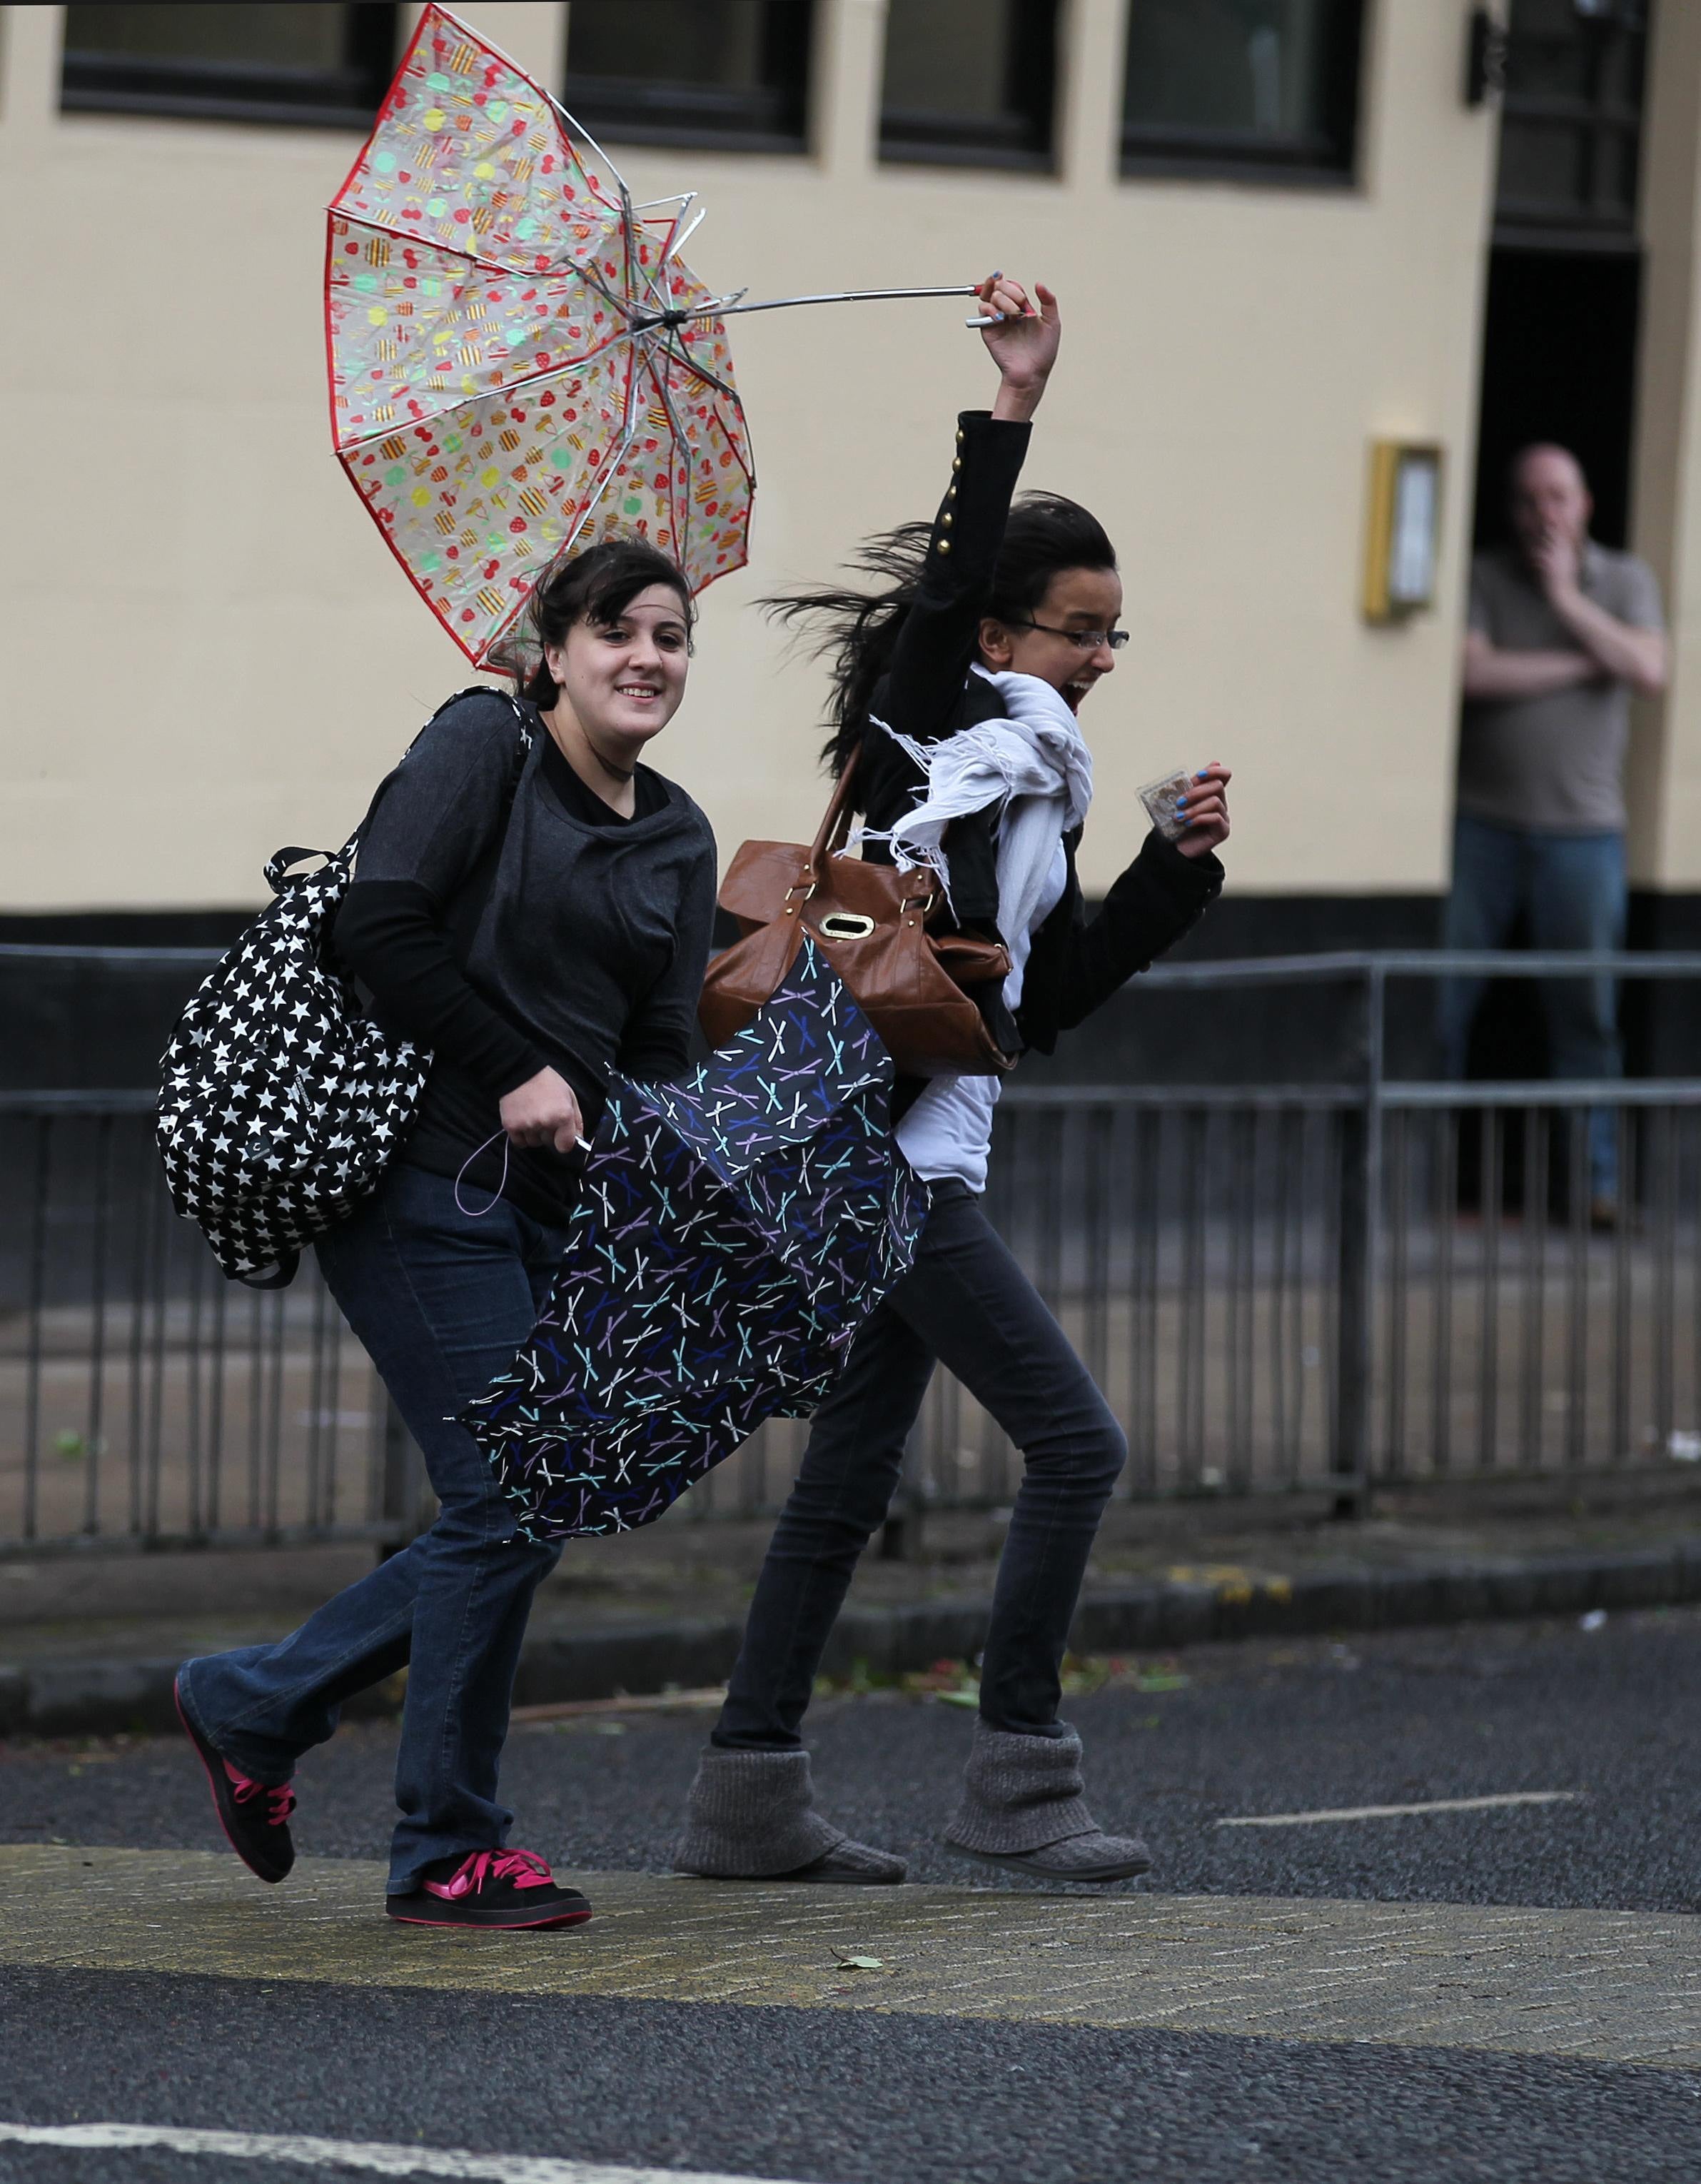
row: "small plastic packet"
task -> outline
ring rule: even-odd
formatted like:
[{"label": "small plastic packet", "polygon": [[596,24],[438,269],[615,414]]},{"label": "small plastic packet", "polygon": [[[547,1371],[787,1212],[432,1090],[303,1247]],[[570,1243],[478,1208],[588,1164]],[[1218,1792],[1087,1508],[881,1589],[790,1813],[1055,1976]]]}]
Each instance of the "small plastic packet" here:
[{"label": "small plastic packet", "polygon": [[1149,783],[1137,792],[1156,828],[1168,839],[1173,841],[1187,830],[1189,822],[1186,814],[1178,809],[1181,800],[1188,795],[1193,779],[1192,772],[1183,769]]}]

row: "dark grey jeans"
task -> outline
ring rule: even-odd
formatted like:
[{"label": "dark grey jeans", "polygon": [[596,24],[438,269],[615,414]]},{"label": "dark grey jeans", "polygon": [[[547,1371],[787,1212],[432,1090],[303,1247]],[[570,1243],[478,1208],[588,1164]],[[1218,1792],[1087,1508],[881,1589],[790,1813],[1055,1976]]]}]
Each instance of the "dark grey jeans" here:
[{"label": "dark grey jeans", "polygon": [[1020,1447],[1026,1465],[998,1574],[981,1677],[981,1714],[991,1728],[1029,1735],[1054,1732],[1068,1631],[1101,1513],[1127,1453],[1121,1429],[1063,1333],[964,1185],[937,1184],[914,1267],[861,1331],[841,1379],[817,1413],[798,1479],[779,1521],[761,1573],[726,1701],[711,1741],[722,1749],[795,1749],[824,1649],[865,1542],[885,1517],[899,1479],[905,1446],[937,1362],[942,1360]]}]

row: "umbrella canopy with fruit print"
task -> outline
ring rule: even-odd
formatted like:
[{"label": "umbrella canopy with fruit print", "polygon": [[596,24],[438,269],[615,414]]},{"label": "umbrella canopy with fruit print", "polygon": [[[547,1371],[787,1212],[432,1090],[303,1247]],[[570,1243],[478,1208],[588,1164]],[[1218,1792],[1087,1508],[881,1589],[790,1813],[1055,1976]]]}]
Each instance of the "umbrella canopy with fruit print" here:
[{"label": "umbrella canopy with fruit print", "polygon": [[[674,557],[695,591],[743,563],[754,476],[723,322],[724,313],[851,297],[792,298],[756,305],[710,294],[679,255],[695,220],[691,195],[637,206],[614,167],[542,88],[470,27],[436,4],[426,6],[370,138],[329,212],[326,311],[334,448],[386,539],[428,604],[476,666],[513,664],[515,628],[535,579],[563,549],[607,535],[640,536]],[[970,294],[957,288],[858,292]]]},{"label": "umbrella canopy with fruit print", "polygon": [[636,208],[607,162],[586,161],[546,92],[442,8],[427,6],[370,139],[330,211],[326,296],[334,446],[389,544],[431,607],[475,664],[486,665],[509,632],[541,569],[566,545],[613,532],[644,537],[679,561],[695,589],[742,564],[753,480],[742,412],[733,384],[725,333],[708,292],[679,259],[689,201]]}]

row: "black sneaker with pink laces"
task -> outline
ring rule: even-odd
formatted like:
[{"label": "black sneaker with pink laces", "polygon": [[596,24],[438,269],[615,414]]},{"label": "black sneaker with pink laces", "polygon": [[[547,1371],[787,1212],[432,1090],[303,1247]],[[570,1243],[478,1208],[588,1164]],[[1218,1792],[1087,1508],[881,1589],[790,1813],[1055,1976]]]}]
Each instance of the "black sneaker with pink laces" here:
[{"label": "black sneaker with pink laces", "polygon": [[405,1923],[501,1930],[560,1927],[584,1923],[592,1915],[590,1903],[580,1892],[557,1885],[544,1859],[524,1849],[486,1850],[446,1858],[423,1868],[414,1892],[386,1897],[387,1915]]},{"label": "black sneaker with pink laces", "polygon": [[266,1883],[279,1883],[288,1875],[294,1863],[294,1848],[287,1824],[297,1801],[289,1785],[267,1786],[241,1773],[203,1736],[183,1704],[180,1676],[173,1689],[178,1717],[205,1770],[220,1822],[231,1845],[249,1869]]}]

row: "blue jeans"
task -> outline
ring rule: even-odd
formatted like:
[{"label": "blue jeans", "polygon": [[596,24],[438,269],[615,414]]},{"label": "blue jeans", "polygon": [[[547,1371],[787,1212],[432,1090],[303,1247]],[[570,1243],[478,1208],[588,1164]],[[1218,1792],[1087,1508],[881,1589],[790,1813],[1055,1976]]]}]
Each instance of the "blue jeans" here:
[{"label": "blue jeans", "polygon": [[331,1737],[347,1697],[409,1666],[396,1783],[401,1817],[393,1838],[388,1892],[410,1893],[423,1867],[446,1856],[502,1847],[514,1815],[497,1802],[498,1775],[519,1653],[534,1590],[559,1559],[559,1546],[533,1546],[520,1537],[485,1456],[453,1415],[510,1363],[531,1332],[564,1245],[564,1237],[499,1201],[481,1218],[460,1212],[452,1181],[397,1162],[374,1197],[315,1246],[326,1284],[376,1366],[423,1454],[441,1511],[431,1528],[322,1607],[287,1639],[190,1661],[179,1683],[186,1708],[206,1738],[243,1771],[268,1784],[288,1780],[301,1753]]},{"label": "blue jeans", "polygon": [[[1577,834],[1501,826],[1460,814],[1456,822],[1454,881],[1444,918],[1443,946],[1457,950],[1504,948],[1521,912],[1526,920],[1531,947],[1539,951],[1612,951],[1624,946],[1627,894],[1624,837],[1616,831]],[[1623,1074],[1614,980],[1598,978],[1539,980],[1548,1029],[1552,1073],[1559,1079],[1616,1078]],[[1483,993],[1482,979],[1445,980],[1437,1000],[1443,1071],[1451,1078],[1463,1079],[1471,1021]],[[1615,1199],[1619,1188],[1615,1111],[1597,1107],[1588,1115],[1591,1190],[1597,1198]]]}]

